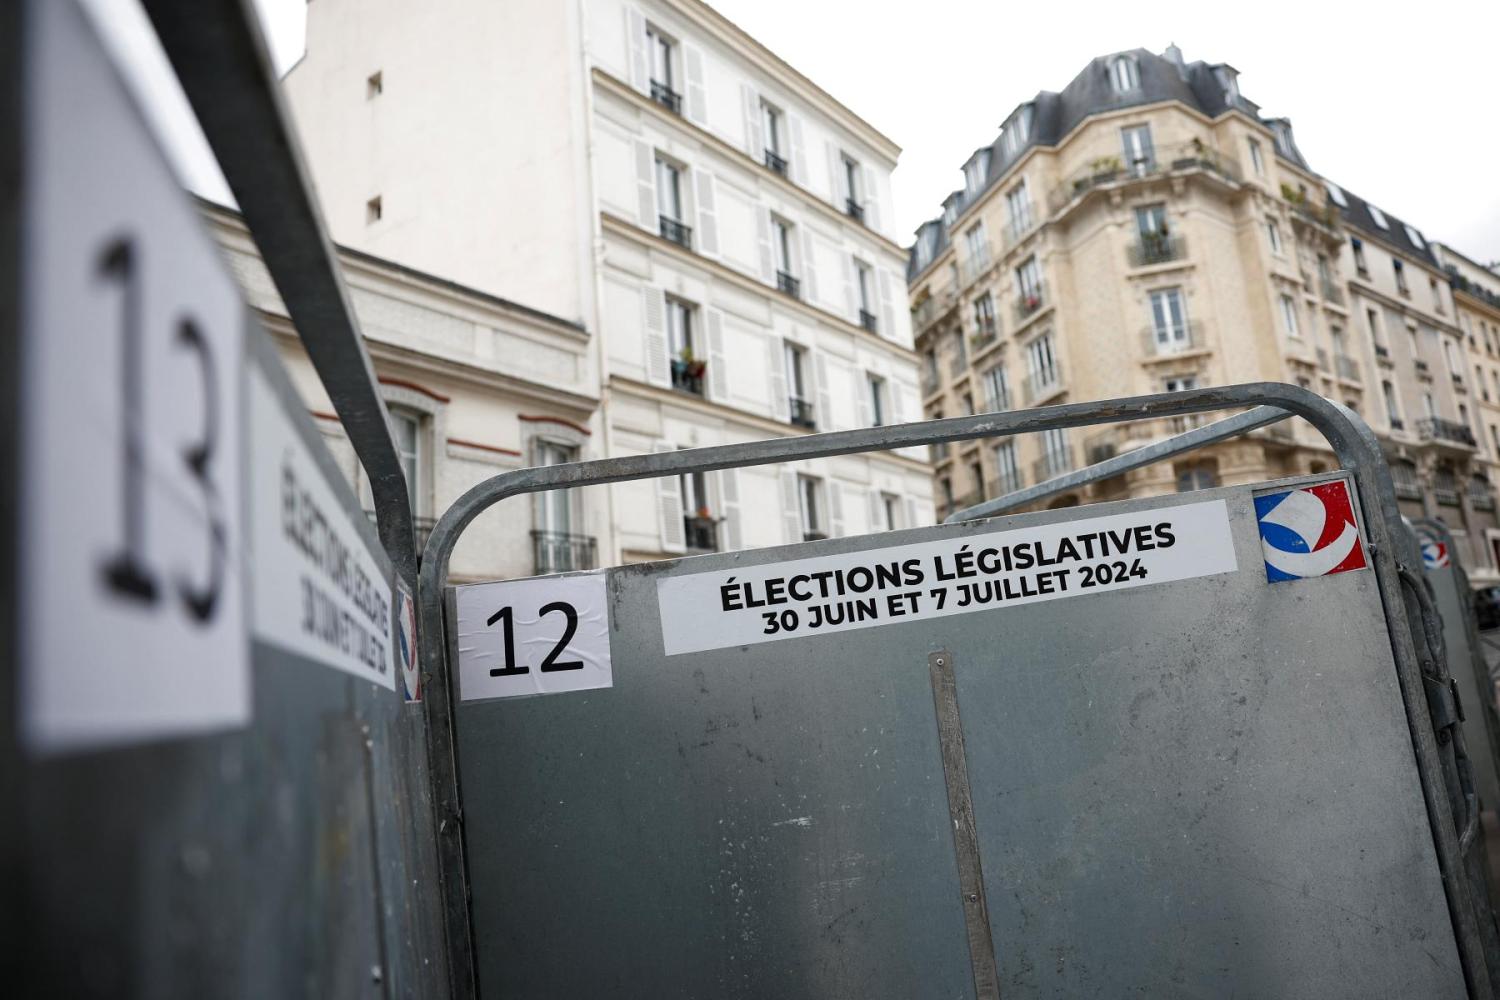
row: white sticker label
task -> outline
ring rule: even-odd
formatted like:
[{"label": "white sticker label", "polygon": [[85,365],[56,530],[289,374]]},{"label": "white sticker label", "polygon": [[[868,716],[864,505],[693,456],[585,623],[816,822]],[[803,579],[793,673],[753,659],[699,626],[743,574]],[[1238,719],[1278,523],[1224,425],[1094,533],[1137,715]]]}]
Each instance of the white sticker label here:
[{"label": "white sticker label", "polygon": [[250,377],[251,461],[250,525],[251,529],[253,628],[258,639],[394,690],[395,678],[391,590],[386,578],[273,389],[257,369]]},{"label": "white sticker label", "polygon": [[950,537],[931,541],[736,569],[664,578],[657,585],[664,649],[668,655],[732,647],[930,619],[1231,572],[1237,569],[1226,504],[1219,500],[1016,529]]},{"label": "white sticker label", "polygon": [[606,579],[603,571],[573,576],[534,578],[457,587],[456,594],[460,699],[464,701],[598,689],[612,687]]},{"label": "white sticker label", "polygon": [[75,3],[27,4],[23,86],[27,183],[23,191],[21,425],[19,606],[22,728],[29,749],[46,752],[102,747],[244,725],[251,714],[249,660],[242,591],[241,402],[245,308],[222,262]]}]

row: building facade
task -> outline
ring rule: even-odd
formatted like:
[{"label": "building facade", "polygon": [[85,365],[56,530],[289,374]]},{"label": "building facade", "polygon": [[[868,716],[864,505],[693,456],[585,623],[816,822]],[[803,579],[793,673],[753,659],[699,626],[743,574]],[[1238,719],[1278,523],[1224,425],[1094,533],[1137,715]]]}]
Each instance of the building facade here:
[{"label": "building facade", "polygon": [[[596,409],[582,421],[587,446],[525,455],[527,462],[630,455],[917,419],[916,367],[901,280],[906,254],[891,238],[889,177],[899,151],[893,143],[710,8],[693,0],[482,3],[478,0],[437,10],[390,0],[321,0],[309,6],[307,53],[285,83],[333,235],[347,246],[563,317],[585,332]],[[931,477],[923,454],[909,450],[615,485],[583,492],[559,522],[539,503],[533,529],[568,535],[575,524],[591,526],[603,563],[770,544],[931,522]],[[522,362],[521,350],[498,360]]]},{"label": "building facade", "polygon": [[[1401,491],[1414,512],[1442,513],[1462,538],[1489,530],[1494,515],[1474,504],[1469,488],[1481,457],[1468,426],[1475,417],[1459,359],[1463,351],[1444,272],[1417,232],[1388,217],[1382,229],[1367,204],[1320,178],[1302,158],[1288,120],[1266,118],[1240,91],[1233,66],[1185,61],[1175,46],[1160,55],[1140,49],[1095,59],[1061,93],[1043,92],[1011,112],[994,143],[977,150],[963,167],[964,187],[945,199],[942,215],[918,228],[907,276],[926,413],[935,416],[1257,381],[1294,382],[1350,406],[1372,424],[1406,483]],[[1213,418],[1207,416],[1135,423],[1077,434],[1063,431],[933,449],[938,515],[1107,458]],[[1052,507],[1323,471],[1335,465],[1331,450],[1305,422],[1294,420],[1055,498]],[[1493,567],[1487,553],[1464,553],[1471,567]]]}]

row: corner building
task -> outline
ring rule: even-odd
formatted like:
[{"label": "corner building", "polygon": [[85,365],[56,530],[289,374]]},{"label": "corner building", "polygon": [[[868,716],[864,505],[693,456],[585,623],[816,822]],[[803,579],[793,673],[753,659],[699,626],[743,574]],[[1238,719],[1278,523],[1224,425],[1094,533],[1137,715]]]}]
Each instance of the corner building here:
[{"label": "corner building", "polygon": [[[693,0],[459,3],[437,9],[389,0],[321,0],[309,5],[307,54],[285,81],[334,238],[350,248],[560,317],[586,331],[598,406],[572,433],[537,435],[525,464],[545,464],[738,442],[918,419],[916,365],[900,278],[907,253],[892,240],[889,176],[900,151],[891,141],[709,7]],[[591,550],[605,563],[779,543],[931,522],[931,481],[924,454],[907,450],[583,489],[557,494],[507,516],[527,518],[538,547],[537,572],[584,568]]]},{"label": "corner building", "polygon": [[[1096,58],[1059,93],[1041,92],[1009,113],[995,141],[977,150],[962,167],[964,186],[944,200],[942,215],[920,227],[909,258],[908,281],[925,413],[931,417],[1257,381],[1295,382],[1350,406],[1373,425],[1391,456],[1421,469],[1451,469],[1456,480],[1468,483],[1477,449],[1460,427],[1472,417],[1461,385],[1446,375],[1449,351],[1461,348],[1443,272],[1430,251],[1406,243],[1405,223],[1394,223],[1398,241],[1366,236],[1363,244],[1396,251],[1416,292],[1403,296],[1360,276],[1354,257],[1363,223],[1362,203],[1314,173],[1297,148],[1290,121],[1265,117],[1240,91],[1234,66],[1186,60],[1171,46],[1160,55],[1141,49]],[[1206,415],[933,448],[937,515],[1056,476],[1214,419]],[[1319,435],[1298,419],[1052,499],[1050,506],[1161,494],[1326,470],[1337,463]],[[1435,374],[1424,391],[1405,347],[1378,357],[1361,311],[1374,299],[1422,332],[1421,355]],[[1396,428],[1385,419],[1385,380],[1405,413],[1420,419]],[[1462,503],[1448,519],[1462,534],[1475,526],[1473,504]]]}]

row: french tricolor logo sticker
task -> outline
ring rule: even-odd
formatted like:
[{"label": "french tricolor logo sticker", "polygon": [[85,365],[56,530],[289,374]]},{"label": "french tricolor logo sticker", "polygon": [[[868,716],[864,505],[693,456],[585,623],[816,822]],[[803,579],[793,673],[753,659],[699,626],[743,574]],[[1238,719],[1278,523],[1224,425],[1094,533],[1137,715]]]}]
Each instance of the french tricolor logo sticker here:
[{"label": "french tricolor logo sticker", "polygon": [[1347,484],[1341,480],[1324,484],[1261,495],[1254,498],[1268,581],[1275,582],[1323,576],[1364,568],[1368,565],[1361,541]]}]

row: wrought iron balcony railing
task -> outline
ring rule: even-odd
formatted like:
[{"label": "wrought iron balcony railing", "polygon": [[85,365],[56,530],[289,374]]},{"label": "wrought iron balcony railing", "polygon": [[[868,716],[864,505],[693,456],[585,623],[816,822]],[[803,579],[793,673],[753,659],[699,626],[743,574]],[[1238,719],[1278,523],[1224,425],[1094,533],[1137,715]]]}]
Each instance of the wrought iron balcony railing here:
[{"label": "wrought iron balcony railing", "polygon": [[704,395],[704,374],[706,367],[706,362],[697,359],[673,358],[670,363],[672,385],[674,389],[700,396]]},{"label": "wrought iron balcony railing", "polygon": [[655,102],[676,114],[681,114],[681,106],[682,98],[680,94],[667,85],[653,79],[650,83],[651,98]]},{"label": "wrought iron balcony railing", "polygon": [[775,152],[769,148],[764,151],[764,160],[765,166],[774,172],[784,177],[788,176],[788,165],[786,160]]},{"label": "wrought iron balcony railing", "polygon": [[1020,470],[1003,471],[995,478],[988,481],[987,489],[990,496],[997,497],[1019,490],[1024,486],[1024,478]]},{"label": "wrought iron balcony railing", "polygon": [[1199,172],[1212,174],[1236,186],[1241,182],[1240,168],[1234,159],[1208,147],[1198,140],[1157,150],[1152,154],[1127,165],[1119,156],[1099,157],[1075,172],[1048,195],[1049,208],[1054,212],[1093,189],[1160,175]]},{"label": "wrought iron balcony railing", "polygon": [[1320,282],[1321,299],[1340,305],[1345,304],[1345,298],[1343,290],[1329,278],[1323,277]]},{"label": "wrought iron balcony railing", "polygon": [[1023,381],[1024,397],[1028,406],[1061,390],[1063,386],[1063,377],[1060,364],[1054,361],[1049,368],[1028,374]]},{"label": "wrought iron balcony railing", "polygon": [[1153,324],[1145,327],[1142,332],[1145,351],[1148,356],[1169,356],[1204,347],[1204,340],[1200,323],[1196,320],[1188,320],[1184,322],[1158,327]]},{"label": "wrought iron balcony railing", "polygon": [[861,308],[859,311],[859,320],[860,326],[869,332],[874,333],[878,333],[878,322],[875,314],[865,309]]},{"label": "wrought iron balcony railing", "polygon": [[778,270],[776,275],[777,289],[794,298],[800,298],[800,279],[786,272]]},{"label": "wrought iron balcony railing", "polygon": [[1477,447],[1476,439],[1471,428],[1465,424],[1436,417],[1427,417],[1417,421],[1416,428],[1419,438],[1424,441],[1437,441],[1460,444],[1472,447]]},{"label": "wrought iron balcony railing", "polygon": [[1132,266],[1139,267],[1165,263],[1183,258],[1185,254],[1185,242],[1182,237],[1158,234],[1141,234],[1136,241],[1129,249],[1129,258]]},{"label": "wrought iron balcony railing", "polygon": [[593,536],[538,530],[532,530],[532,535],[535,573],[539,575],[595,569],[597,565],[597,542]]},{"label": "wrought iron balcony railing", "polygon": [[681,222],[666,215],[659,215],[659,232],[662,237],[687,249],[691,249],[692,241],[692,229]]},{"label": "wrought iron balcony railing", "polygon": [[813,403],[792,395],[789,399],[789,419],[791,424],[808,429],[814,429],[816,425],[814,418],[814,408]]},{"label": "wrought iron balcony railing", "polygon": [[1072,470],[1076,467],[1073,455],[1073,448],[1070,444],[1063,447],[1045,451],[1040,459],[1033,463],[1033,479],[1039,483]]},{"label": "wrought iron balcony railing", "polygon": [[865,219],[865,211],[863,206],[858,202],[851,198],[845,198],[845,213],[850,217],[863,224]]},{"label": "wrought iron balcony railing", "polygon": [[971,351],[978,353],[998,340],[998,325],[993,318],[984,321],[978,322],[975,331],[970,334],[969,343]]},{"label": "wrought iron balcony railing", "polygon": [[1014,308],[1017,323],[1024,321],[1041,310],[1046,303],[1045,286],[1039,283],[1034,287],[1019,293]]},{"label": "wrought iron balcony railing", "polygon": [[718,551],[718,536],[717,527],[719,522],[713,518],[693,514],[684,516],[684,532],[686,548],[690,551],[699,552]]}]

